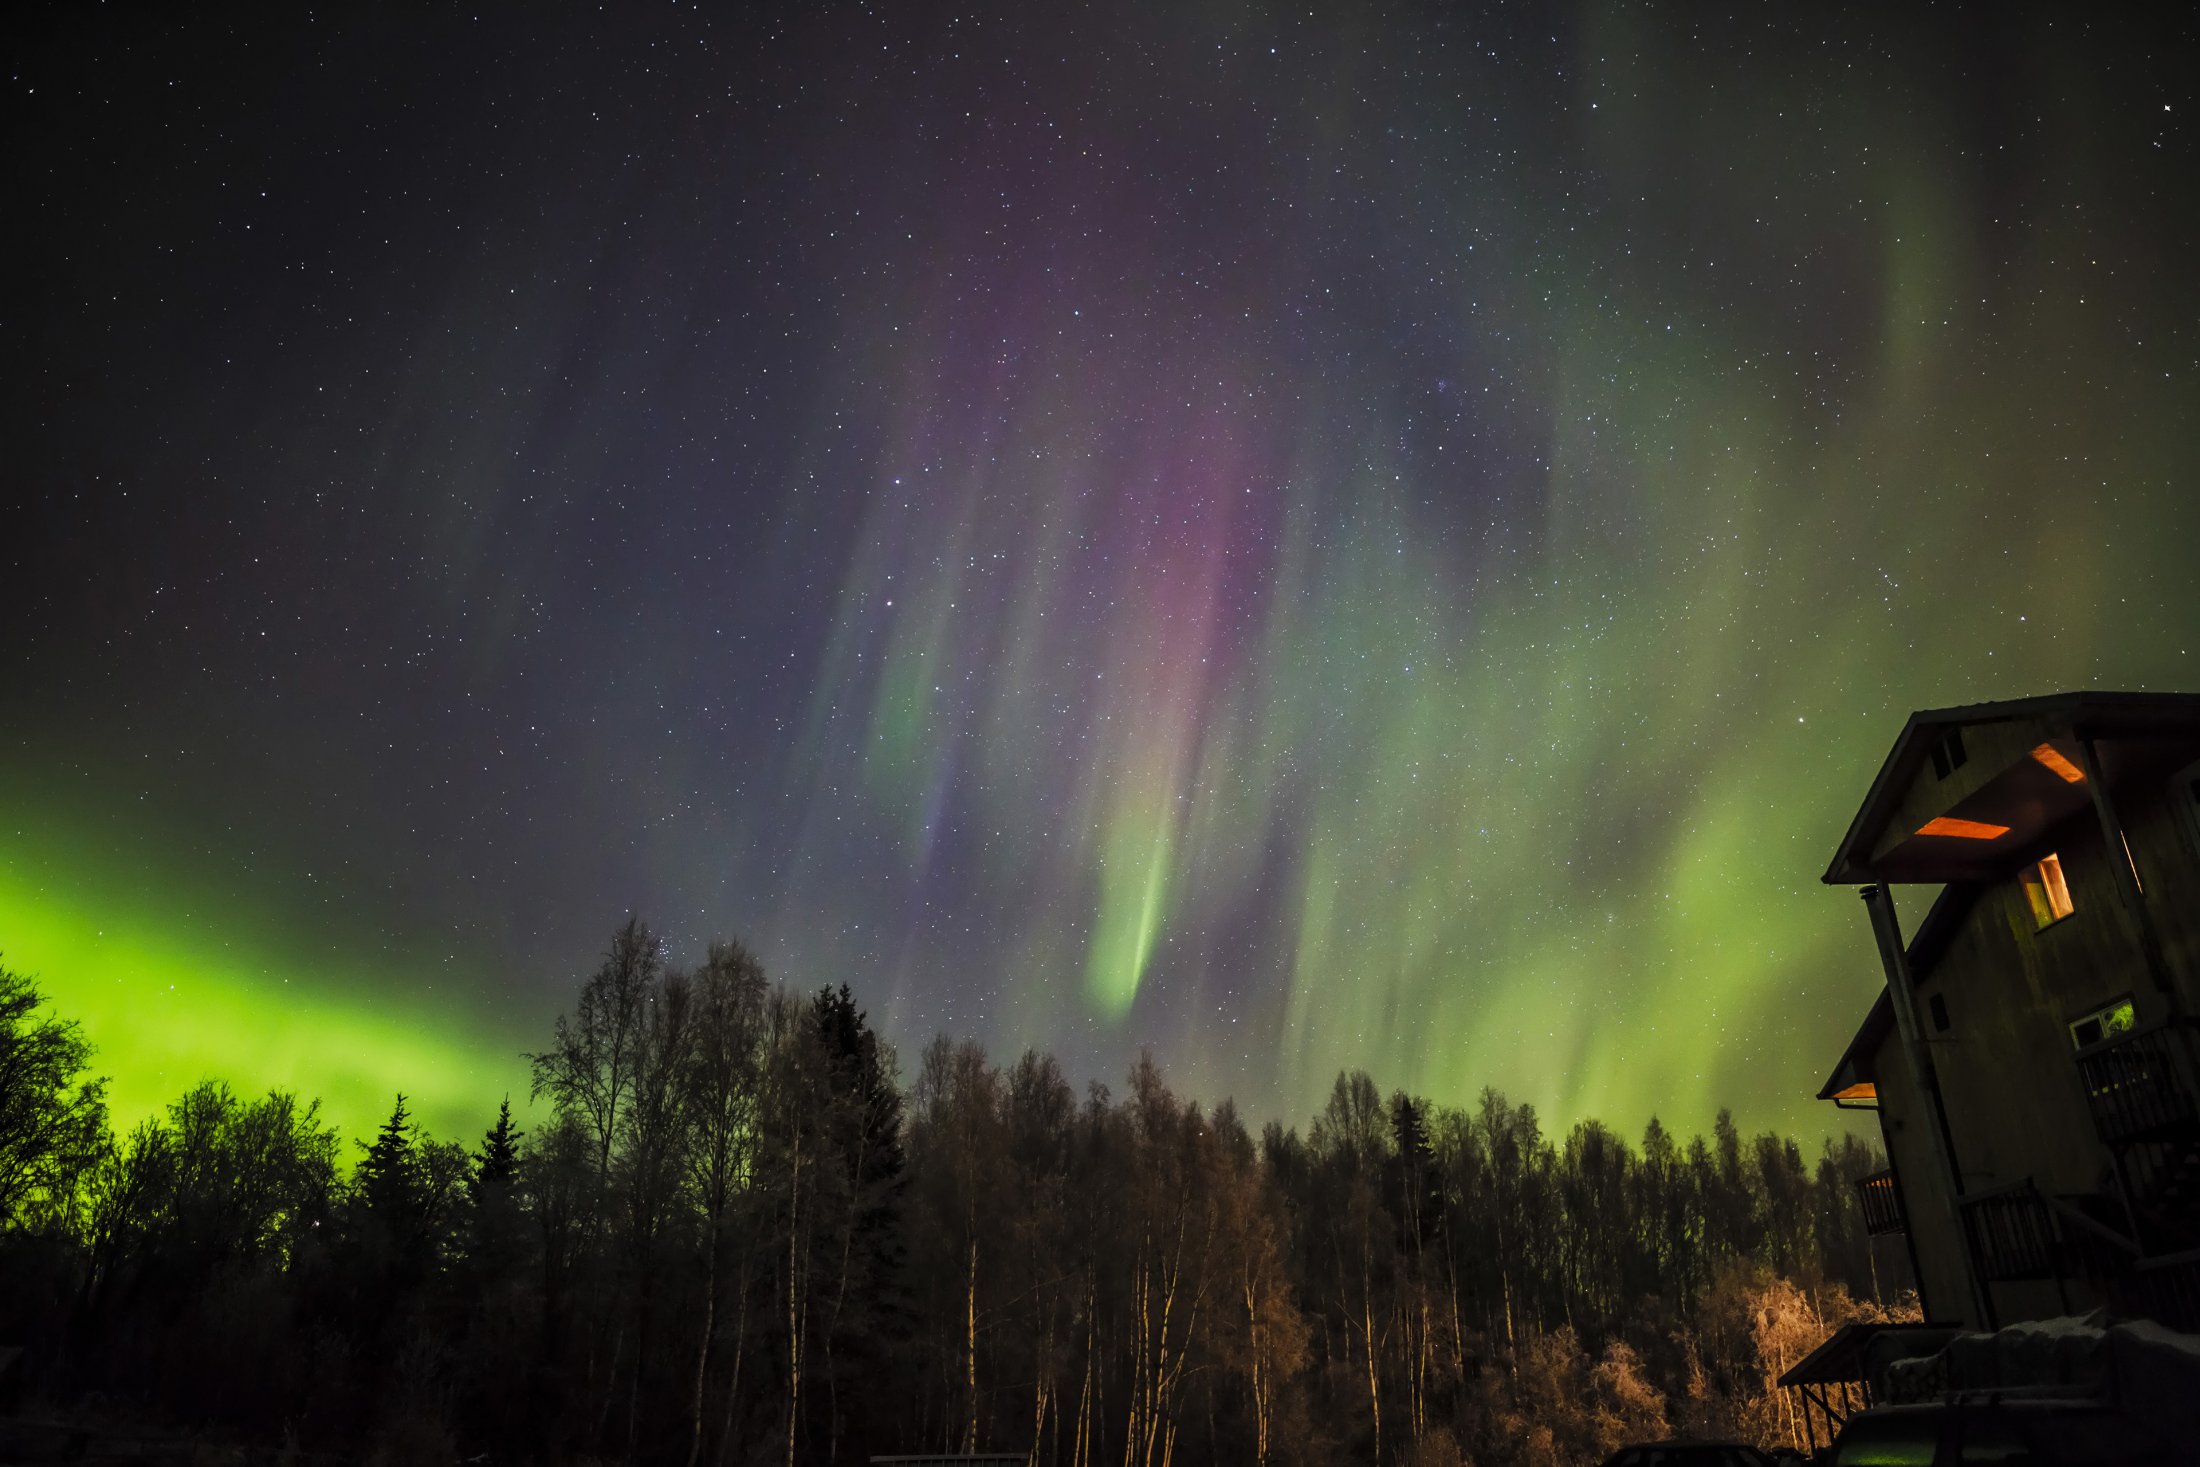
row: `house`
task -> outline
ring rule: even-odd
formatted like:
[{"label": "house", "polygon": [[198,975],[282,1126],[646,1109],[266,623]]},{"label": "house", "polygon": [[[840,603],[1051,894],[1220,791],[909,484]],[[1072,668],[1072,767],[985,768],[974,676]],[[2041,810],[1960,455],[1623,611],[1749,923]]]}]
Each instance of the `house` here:
[{"label": "house", "polygon": [[[1906,1242],[1929,1319],[1981,1330],[2095,1308],[2200,1329],[2200,754],[2200,695],[2074,693],[1915,713],[1900,734],[1825,872],[1826,883],[1859,887],[1887,982],[1819,1095],[1842,1106],[1876,1109],[1891,1167],[1859,1186],[1868,1229]],[[1906,934],[1896,894],[1925,913]]]}]

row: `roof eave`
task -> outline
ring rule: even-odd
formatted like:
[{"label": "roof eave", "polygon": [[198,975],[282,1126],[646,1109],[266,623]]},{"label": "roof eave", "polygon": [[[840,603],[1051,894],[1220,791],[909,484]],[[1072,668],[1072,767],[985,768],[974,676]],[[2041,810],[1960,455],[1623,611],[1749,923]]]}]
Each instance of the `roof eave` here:
[{"label": "roof eave", "polygon": [[2157,713],[2166,726],[2184,722],[2200,727],[2200,694],[2078,691],[2067,691],[2032,697],[1912,712],[1897,737],[1821,879],[1827,885],[1856,885],[1881,879],[1872,867],[1856,855],[1859,844],[1885,822],[1887,805],[1926,756],[1926,748],[1917,735],[1921,729],[1975,725],[2060,715],[2076,729],[2104,719],[2113,722],[2149,722],[2142,715]]},{"label": "roof eave", "polygon": [[1892,994],[1883,986],[1816,1098],[1822,1100],[1833,1100],[1838,1091],[1846,1088],[1843,1082],[1844,1073],[1854,1071],[1859,1060],[1878,1049],[1893,1026]]}]

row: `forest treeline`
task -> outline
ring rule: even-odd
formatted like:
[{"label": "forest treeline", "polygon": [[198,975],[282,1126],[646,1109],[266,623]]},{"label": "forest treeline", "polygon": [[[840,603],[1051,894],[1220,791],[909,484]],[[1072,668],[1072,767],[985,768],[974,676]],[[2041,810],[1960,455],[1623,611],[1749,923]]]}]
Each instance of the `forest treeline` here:
[{"label": "forest treeline", "polygon": [[425,1135],[399,1099],[375,1136],[346,1144],[309,1098],[202,1083],[124,1134],[111,1134],[88,1044],[24,977],[0,975],[0,1341],[26,1345],[14,1391],[49,1409],[165,1425],[272,1448],[394,1463],[611,1460],[682,1466],[860,1461],[871,1453],[985,1450],[1053,1464],[1586,1463],[1621,1441],[1684,1432],[1777,1441],[1793,1426],[1769,1380],[1843,1320],[1899,1309],[1902,1281],[1877,1275],[1851,1184],[1883,1163],[1869,1144],[1844,1137],[1809,1163],[1792,1139],[1742,1136],[1723,1112],[1711,1138],[1677,1139],[1654,1121],[1634,1144],[1593,1120],[1547,1137],[1533,1110],[1487,1090],[1467,1109],[1437,1106],[1346,1073],[1304,1134],[1174,1095],[1152,1062],[1079,1094],[1043,1053],[997,1065],[975,1044],[935,1038],[906,1075],[845,987],[797,996],[730,941],[678,970],[644,926],[627,923],[532,1063],[542,1118],[527,1134],[493,1104],[470,1145]]}]

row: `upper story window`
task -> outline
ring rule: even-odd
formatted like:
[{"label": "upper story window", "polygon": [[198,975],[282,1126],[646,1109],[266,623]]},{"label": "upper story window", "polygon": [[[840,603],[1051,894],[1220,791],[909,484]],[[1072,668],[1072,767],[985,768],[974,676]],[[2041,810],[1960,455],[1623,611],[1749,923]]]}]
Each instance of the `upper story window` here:
[{"label": "upper story window", "polygon": [[1950,727],[1934,745],[1931,756],[1936,778],[1944,780],[1955,770],[1966,762],[1967,756],[1960,727]]},{"label": "upper story window", "polygon": [[2037,928],[2043,929],[2073,914],[2074,907],[2058,855],[2050,853],[2024,872],[2020,878]]}]

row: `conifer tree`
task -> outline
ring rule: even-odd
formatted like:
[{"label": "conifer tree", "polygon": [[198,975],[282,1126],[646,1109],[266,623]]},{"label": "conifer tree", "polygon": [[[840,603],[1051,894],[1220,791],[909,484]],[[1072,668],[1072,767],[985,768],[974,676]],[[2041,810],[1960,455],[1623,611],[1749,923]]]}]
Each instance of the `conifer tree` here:
[{"label": "conifer tree", "polygon": [[520,1141],[524,1134],[513,1124],[508,1096],[501,1101],[497,1121],[486,1133],[472,1163],[466,1185],[466,1259],[470,1272],[484,1285],[508,1274],[518,1265],[527,1223],[519,1194]]},{"label": "conifer tree", "polygon": [[354,1175],[353,1193],[357,1210],[355,1233],[369,1274],[381,1274],[380,1286],[391,1294],[417,1284],[429,1270],[431,1248],[426,1173],[405,1097],[401,1092],[372,1143],[363,1143],[364,1154]]},{"label": "conifer tree", "polygon": [[417,1210],[420,1187],[419,1164],[414,1145],[414,1127],[406,1107],[406,1096],[398,1094],[391,1114],[378,1131],[375,1141],[365,1146],[366,1153],[358,1169],[357,1184],[362,1202],[371,1215],[394,1222]]}]

